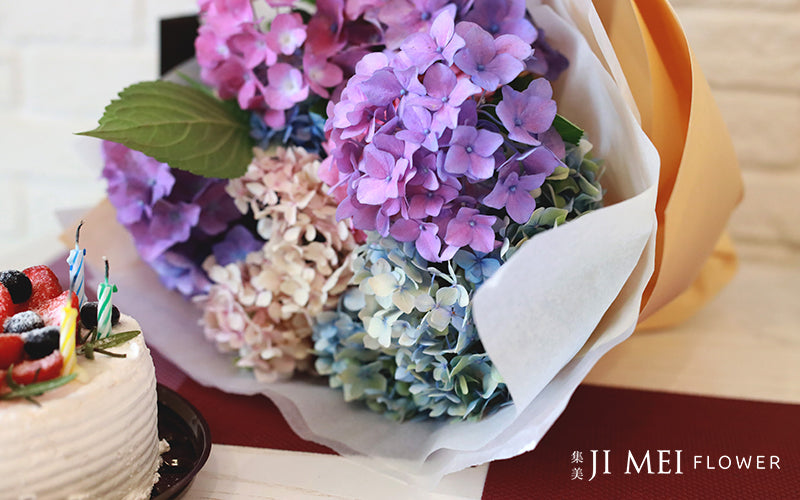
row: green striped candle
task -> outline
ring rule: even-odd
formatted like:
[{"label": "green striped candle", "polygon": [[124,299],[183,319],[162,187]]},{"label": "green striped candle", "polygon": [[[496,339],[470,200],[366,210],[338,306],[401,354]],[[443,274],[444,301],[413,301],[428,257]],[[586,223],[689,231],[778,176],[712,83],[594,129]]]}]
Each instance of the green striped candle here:
[{"label": "green striped candle", "polygon": [[103,259],[105,264],[105,280],[98,285],[97,295],[98,299],[98,305],[97,312],[98,316],[97,325],[97,338],[104,338],[110,336],[112,329],[112,294],[117,291],[117,286],[109,283],[109,264],[107,259],[104,255]]}]

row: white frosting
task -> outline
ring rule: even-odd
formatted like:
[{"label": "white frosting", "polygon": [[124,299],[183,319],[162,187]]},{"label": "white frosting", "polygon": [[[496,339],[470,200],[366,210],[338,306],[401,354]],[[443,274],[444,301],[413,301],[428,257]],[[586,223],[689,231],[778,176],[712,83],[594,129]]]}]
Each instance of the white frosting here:
[{"label": "white frosting", "polygon": [[[24,400],[0,401],[0,499],[123,498],[127,500],[148,499],[158,476],[157,471],[160,461],[157,427],[157,408],[156,383],[153,362],[141,334],[134,339],[110,351],[127,354],[125,358],[113,358],[98,353],[92,361],[79,356],[80,377],[76,380],[37,398],[40,407]],[[136,321],[124,314],[114,332],[141,329]]]}]

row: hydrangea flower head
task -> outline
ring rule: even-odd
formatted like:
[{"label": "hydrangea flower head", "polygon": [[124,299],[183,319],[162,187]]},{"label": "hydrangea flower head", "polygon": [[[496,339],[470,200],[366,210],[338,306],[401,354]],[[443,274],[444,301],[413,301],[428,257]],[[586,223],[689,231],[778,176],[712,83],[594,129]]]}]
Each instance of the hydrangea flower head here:
[{"label": "hydrangea flower head", "polygon": [[109,199],[116,209],[118,220],[127,228],[142,259],[154,269],[165,286],[189,297],[202,293],[209,285],[201,264],[212,251],[207,238],[223,233],[236,224],[242,217],[231,199],[225,192],[226,181],[201,177],[182,170],[177,170],[120,144],[104,142],[102,146],[105,162],[103,174],[108,183]]},{"label": "hydrangea flower head", "polygon": [[176,180],[170,171],[169,166],[146,156],[140,152],[132,150],[120,144],[105,141],[102,146],[102,150],[105,162],[102,174],[108,183],[108,194],[110,200],[117,210],[117,219],[124,225],[136,223],[144,217],[152,216],[153,204],[170,194]]},{"label": "hydrangea flower head", "polygon": [[[536,38],[534,26],[525,17],[524,3],[514,0],[503,1],[493,13],[488,2],[441,5],[435,0],[404,1],[382,4],[377,19],[384,24],[404,19],[412,32],[393,50],[368,54],[361,59],[335,102],[329,103],[326,131],[330,139],[323,171],[339,202],[337,217],[350,219],[357,230],[373,231],[417,244],[417,250],[431,262],[445,261],[465,246],[487,253],[499,243],[506,215],[519,222],[535,210],[532,195],[547,176],[523,171],[521,166],[535,148],[559,147],[552,126],[557,112],[549,81],[528,78],[524,71]],[[465,207],[474,217],[462,220]]]},{"label": "hydrangea flower head", "polygon": [[227,191],[241,213],[250,215],[256,222],[258,237],[241,225],[230,230],[223,241],[214,246],[214,255],[206,260],[204,267],[212,283],[207,295],[197,299],[205,311],[203,323],[207,336],[216,342],[220,348],[238,351],[240,366],[253,369],[260,380],[277,380],[309,367],[311,325],[310,318],[336,306],[338,295],[343,292],[352,275],[350,267],[351,252],[355,245],[353,236],[346,224],[335,220],[336,204],[327,194],[327,188],[318,177],[319,157],[303,149],[278,147],[266,151],[255,149],[255,159],[244,176],[229,181]]},{"label": "hydrangea flower head", "polygon": [[346,401],[362,401],[370,408],[396,420],[407,420],[421,417],[475,419],[492,412],[510,401],[506,388],[481,346],[468,311],[469,297],[476,287],[464,278],[461,269],[448,276],[427,269],[412,245],[391,239],[370,238],[366,244],[358,248],[354,261],[355,281],[359,286],[343,294],[336,312],[327,312],[317,317],[313,333],[317,372],[329,377],[330,386],[342,388]]}]

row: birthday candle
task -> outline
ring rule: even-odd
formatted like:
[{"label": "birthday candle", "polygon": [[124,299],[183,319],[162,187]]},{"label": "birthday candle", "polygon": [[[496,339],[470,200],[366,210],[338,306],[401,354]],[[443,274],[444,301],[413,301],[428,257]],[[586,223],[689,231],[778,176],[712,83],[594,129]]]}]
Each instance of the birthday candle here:
[{"label": "birthday candle", "polygon": [[79,239],[80,231],[83,221],[81,221],[76,230],[75,243],[75,248],[70,251],[67,261],[69,265],[70,285],[70,291],[76,294],[79,300],[79,307],[82,307],[86,299],[84,285],[84,257],[87,250],[79,248]]},{"label": "birthday candle", "polygon": [[98,299],[97,339],[108,337],[111,333],[112,327],[111,323],[112,311],[112,293],[117,291],[116,285],[110,284],[108,279],[109,277],[109,266],[107,258],[104,255],[103,259],[105,263],[105,280],[98,285],[97,295]]},{"label": "birthday candle", "polygon": [[76,340],[76,323],[78,311],[69,304],[64,307],[64,317],[60,331],[60,352],[63,358],[63,365],[61,375],[69,375],[76,369],[76,356],[75,352]]}]

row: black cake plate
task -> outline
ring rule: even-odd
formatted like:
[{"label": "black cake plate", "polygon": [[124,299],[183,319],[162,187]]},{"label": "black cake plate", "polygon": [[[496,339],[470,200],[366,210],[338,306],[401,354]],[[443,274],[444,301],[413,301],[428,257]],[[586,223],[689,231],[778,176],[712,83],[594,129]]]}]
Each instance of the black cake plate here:
[{"label": "black cake plate", "polygon": [[170,444],[170,450],[162,455],[163,462],[159,470],[160,478],[154,487],[151,496],[151,500],[163,500],[180,498],[208,459],[211,447],[211,439],[208,425],[198,410],[179,394],[163,385],[157,384],[158,412],[158,429],[159,439],[164,439]]}]

